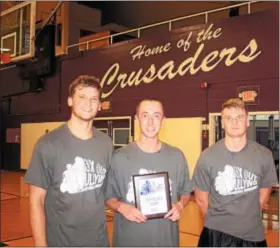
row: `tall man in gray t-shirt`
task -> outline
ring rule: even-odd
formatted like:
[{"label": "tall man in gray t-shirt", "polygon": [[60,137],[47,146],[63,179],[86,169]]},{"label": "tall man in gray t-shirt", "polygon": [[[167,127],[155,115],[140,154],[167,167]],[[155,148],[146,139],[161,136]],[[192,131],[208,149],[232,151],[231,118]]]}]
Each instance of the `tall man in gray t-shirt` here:
[{"label": "tall man in gray t-shirt", "polygon": [[249,125],[249,118],[243,101],[239,99],[230,99],[222,105],[222,124],[225,131],[225,138],[219,141],[215,144],[204,151],[201,155],[196,166],[193,178],[195,189],[196,200],[205,216],[205,224],[199,240],[198,246],[215,247],[235,246],[240,247],[254,246],[259,247],[267,246],[264,233],[264,229],[261,218],[261,210],[267,202],[269,198],[272,186],[278,184],[277,180],[276,171],[272,154],[267,148],[253,141],[248,140],[246,136],[246,132]]},{"label": "tall man in gray t-shirt", "polygon": [[69,88],[68,104],[72,110],[71,118],[67,123],[43,136],[38,141],[35,146],[30,164],[25,177],[26,183],[30,184],[30,210],[31,224],[34,241],[34,246],[62,246],[66,247],[73,246],[109,246],[104,205],[104,188],[103,183],[105,179],[110,162],[113,149],[111,139],[106,135],[93,127],[93,120],[100,109],[101,104],[100,101],[101,91],[99,80],[94,77],[88,76],[81,76],[72,82]]},{"label": "tall man in gray t-shirt", "polygon": [[[112,161],[111,168],[108,174],[106,197],[106,203],[108,207],[115,211],[114,226],[113,245],[118,247],[125,246],[143,246],[147,247],[156,246],[170,246],[175,247],[179,246],[179,238],[178,221],[183,209],[189,200],[190,194],[193,189],[189,177],[188,166],[182,151],[178,149],[160,141],[158,136],[164,116],[163,106],[159,101],[153,100],[144,100],[137,106],[136,116],[140,125],[140,135],[139,140],[131,143],[125,147],[117,150],[113,156]],[[157,172],[168,172],[171,191],[171,195],[172,209],[161,219],[147,219],[134,204],[135,204],[134,192],[132,178],[133,175],[154,173]]]}]

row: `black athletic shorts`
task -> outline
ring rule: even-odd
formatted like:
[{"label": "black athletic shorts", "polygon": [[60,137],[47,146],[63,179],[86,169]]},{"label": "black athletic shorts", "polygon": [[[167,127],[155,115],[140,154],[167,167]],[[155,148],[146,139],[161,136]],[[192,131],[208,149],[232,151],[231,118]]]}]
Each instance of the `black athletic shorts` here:
[{"label": "black athletic shorts", "polygon": [[201,233],[200,238],[198,243],[198,247],[267,247],[267,245],[266,240],[265,240],[258,242],[254,242],[245,240],[225,233],[204,227]]}]

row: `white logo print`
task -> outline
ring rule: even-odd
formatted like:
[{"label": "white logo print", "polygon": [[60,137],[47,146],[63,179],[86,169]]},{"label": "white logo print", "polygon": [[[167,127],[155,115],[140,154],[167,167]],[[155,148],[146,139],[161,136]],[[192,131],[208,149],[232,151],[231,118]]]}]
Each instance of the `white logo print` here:
[{"label": "white logo print", "polygon": [[236,166],[226,165],[225,164],[224,171],[220,171],[219,170],[218,175],[215,179],[215,188],[218,193],[222,195],[232,195],[241,193],[251,191],[257,188],[258,187],[257,176],[251,172],[247,170]]},{"label": "white logo print", "polygon": [[[134,194],[132,178],[131,179],[128,185],[128,191],[126,197],[127,201],[131,203],[135,203]],[[141,168],[143,169],[140,169],[138,174],[141,175],[153,173],[156,173],[156,171],[149,170],[145,169]],[[172,196],[172,189],[171,184],[172,186],[172,182],[169,177],[170,193]]]},{"label": "white logo print", "polygon": [[72,194],[92,190],[101,187],[103,183],[104,177],[105,179],[106,170],[103,166],[91,160],[80,158],[82,157],[75,157],[75,161],[72,166],[72,164],[67,164],[66,169],[63,173],[63,178],[62,182],[60,186],[60,191],[63,193],[69,192],[67,193]]}]

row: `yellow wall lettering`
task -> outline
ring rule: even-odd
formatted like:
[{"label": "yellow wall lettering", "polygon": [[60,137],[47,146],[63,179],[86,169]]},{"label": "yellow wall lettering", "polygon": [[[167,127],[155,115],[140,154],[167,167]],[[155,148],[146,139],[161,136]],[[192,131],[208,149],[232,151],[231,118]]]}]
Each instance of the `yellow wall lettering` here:
[{"label": "yellow wall lettering", "polygon": [[103,88],[102,99],[109,97],[120,85],[120,89],[133,86],[137,86],[142,83],[152,83],[157,78],[161,81],[168,79],[172,79],[178,75],[183,76],[188,72],[192,75],[196,74],[200,70],[207,72],[214,70],[224,59],[225,66],[230,66],[239,61],[243,63],[249,63],[258,57],[262,53],[258,49],[258,45],[255,39],[252,39],[246,47],[240,52],[237,51],[236,47],[225,48],[220,51],[215,50],[206,55],[200,64],[198,66],[196,61],[201,61],[200,57],[205,46],[204,43],[200,44],[194,55],[187,58],[178,65],[172,60],[167,61],[164,65],[157,69],[155,65],[151,64],[147,71],[143,72],[143,68],[141,68],[137,71],[133,71],[129,74],[125,73],[119,73],[120,67],[118,63],[113,64],[104,75],[101,81],[101,87]]}]

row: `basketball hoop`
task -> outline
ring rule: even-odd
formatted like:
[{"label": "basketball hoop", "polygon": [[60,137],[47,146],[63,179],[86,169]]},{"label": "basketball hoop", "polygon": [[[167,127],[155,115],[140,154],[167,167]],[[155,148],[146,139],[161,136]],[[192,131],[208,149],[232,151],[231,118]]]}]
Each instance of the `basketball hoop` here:
[{"label": "basketball hoop", "polygon": [[6,53],[4,54],[5,53],[0,53],[0,63],[2,64],[6,64],[10,62],[11,60],[11,54]]}]

